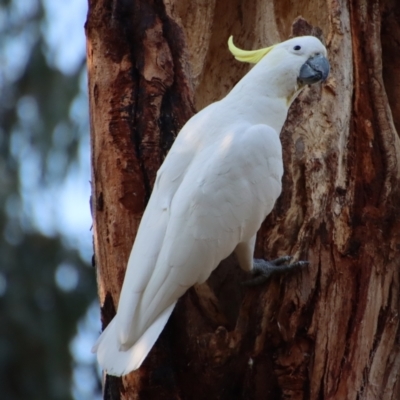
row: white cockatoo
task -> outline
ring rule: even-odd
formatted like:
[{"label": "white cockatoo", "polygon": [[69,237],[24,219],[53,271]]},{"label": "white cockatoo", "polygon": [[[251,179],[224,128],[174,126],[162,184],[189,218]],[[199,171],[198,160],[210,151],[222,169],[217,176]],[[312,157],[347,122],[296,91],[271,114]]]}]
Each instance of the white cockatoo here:
[{"label": "white cockatoo", "polygon": [[129,260],[116,315],[101,335],[93,349],[100,364],[108,374],[119,376],[139,368],[163,329],[178,299],[195,283],[204,283],[220,262],[234,252],[241,267],[247,271],[259,270],[267,276],[289,258],[280,259],[275,264],[261,260],[253,260],[256,234],[281,192],[281,180],[283,173],[282,149],[279,136],[291,104],[305,85],[325,80],[329,72],[326,48],[317,38],[303,35],[261,50],[247,51],[238,49],[229,38],[228,46],[237,60],[256,64],[237,84],[225,98],[208,106],[190,119],[181,130],[158,173],[152,194],[142,219]]}]

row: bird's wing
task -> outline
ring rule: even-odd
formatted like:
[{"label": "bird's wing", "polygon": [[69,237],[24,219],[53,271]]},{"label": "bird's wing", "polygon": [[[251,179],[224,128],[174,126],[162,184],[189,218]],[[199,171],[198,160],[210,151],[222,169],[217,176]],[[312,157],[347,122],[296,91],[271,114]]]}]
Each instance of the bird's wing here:
[{"label": "bird's wing", "polygon": [[[219,263],[223,259],[233,252],[238,243],[249,241],[256,233],[265,217],[271,210],[281,190],[281,179],[283,171],[280,141],[277,132],[265,125],[256,125],[246,129],[237,129],[223,135],[219,141],[201,151],[192,162],[171,203],[170,215],[161,249],[153,272],[135,310],[127,303],[120,304],[120,308],[129,308],[130,317],[134,322],[124,335],[130,338],[129,342],[135,342],[166,308],[173,304],[192,284],[204,282]],[[129,312],[124,311],[127,318]]]},{"label": "bird's wing", "polygon": [[[160,178],[144,215],[130,259],[116,316],[101,335],[95,347],[99,363],[109,374],[122,375],[140,367],[141,363],[148,353],[167,322],[177,300],[192,284],[204,282],[222,259],[228,256],[240,242],[248,242],[255,234],[265,217],[271,210],[281,190],[282,164],[281,146],[277,132],[264,125],[257,125],[249,128],[237,127],[197,153],[188,165],[185,173],[176,179],[179,187],[169,198],[170,203],[166,210],[162,207],[171,177],[171,170],[161,169]],[[175,158],[172,153],[171,164]]]},{"label": "bird's wing", "polygon": [[178,144],[168,156],[163,165],[158,172],[153,191],[141,221],[128,262],[120,297],[116,318],[116,328],[122,348],[130,347],[132,343],[129,336],[132,326],[135,322],[131,315],[138,306],[142,295],[154,271],[164,240],[170,217],[170,205],[177,189],[180,185],[187,169],[194,156],[195,151],[193,147]]},{"label": "bird's wing", "polygon": [[152,275],[162,246],[170,215],[169,208],[173,197],[182,180],[188,166],[193,158],[197,147],[177,141],[175,148],[167,157],[157,174],[157,177],[151,197],[142,218],[128,262],[120,297],[117,313],[115,317],[101,334],[92,350],[97,353],[99,364],[110,374],[119,376],[139,367],[153,345],[166,323],[173,309],[173,305],[167,307],[161,314],[136,342],[132,342],[130,333],[134,322],[133,315],[134,311],[138,306],[144,291]]},{"label": "bird's wing", "polygon": [[214,103],[192,117],[182,129],[158,172],[153,191],[141,221],[129,259],[120,297],[116,319],[116,330],[122,349],[130,348],[137,336],[131,334],[137,321],[132,317],[140,302],[144,291],[154,273],[155,268],[165,237],[171,214],[171,203],[184,178],[187,171],[202,146],[203,136],[199,134],[212,117],[213,110],[218,106]]},{"label": "bird's wing", "polygon": [[[203,138],[196,134],[207,121],[209,113],[215,107],[214,103],[190,119],[180,132],[158,173],[152,194],[142,218],[128,262],[118,307],[117,315],[101,334],[92,350],[97,353],[100,365],[104,368],[116,371],[122,368],[117,362],[130,359],[132,365],[142,357],[136,357],[137,351],[130,349],[131,356],[120,354],[132,346],[130,331],[134,322],[133,314],[139,303],[142,295],[153,273],[164,238],[170,215],[170,206],[172,199],[197,151]],[[157,338],[174,307],[171,307],[169,313],[164,313],[146,333],[152,336],[150,341],[146,339],[143,343],[148,344]]]}]

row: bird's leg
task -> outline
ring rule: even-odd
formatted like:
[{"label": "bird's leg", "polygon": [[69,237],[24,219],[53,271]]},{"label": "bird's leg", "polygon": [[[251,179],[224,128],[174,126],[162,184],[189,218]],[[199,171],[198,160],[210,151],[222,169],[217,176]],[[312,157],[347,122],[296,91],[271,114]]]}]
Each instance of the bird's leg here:
[{"label": "bird's leg", "polygon": [[299,261],[291,263],[290,264],[291,256],[283,256],[271,261],[260,259],[254,259],[252,272],[254,276],[253,278],[247,281],[243,282],[243,285],[250,286],[255,286],[263,283],[267,281],[270,276],[277,273],[282,273],[296,268],[305,266],[310,263],[307,261]]}]

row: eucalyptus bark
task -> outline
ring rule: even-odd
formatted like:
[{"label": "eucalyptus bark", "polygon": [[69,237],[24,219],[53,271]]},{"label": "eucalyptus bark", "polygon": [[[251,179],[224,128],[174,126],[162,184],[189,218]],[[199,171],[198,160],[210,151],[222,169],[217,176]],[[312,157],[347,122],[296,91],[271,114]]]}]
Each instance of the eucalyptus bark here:
[{"label": "eucalyptus bark", "polygon": [[241,48],[252,49],[282,41],[293,35],[314,34],[326,43],[332,70],[327,83],[305,89],[292,106],[281,136],[285,169],[282,194],[258,234],[256,256],[271,259],[286,253],[310,261],[309,267],[272,279],[263,287],[244,289],[238,283],[246,277],[232,257],[222,262],[206,284],[193,287],[182,297],[162,335],[140,369],[122,378],[106,377],[104,399],[375,399],[394,400],[400,398],[399,296],[400,204],[400,102],[400,4],[395,0],[306,1],[272,0],[240,1],[216,0],[89,0],[87,34],[92,150],[92,200],[94,243],[103,325],[107,325],[115,313],[129,253],[158,168],[182,125],[197,110],[224,96],[250,67],[234,61],[228,52],[226,42],[231,33]]}]

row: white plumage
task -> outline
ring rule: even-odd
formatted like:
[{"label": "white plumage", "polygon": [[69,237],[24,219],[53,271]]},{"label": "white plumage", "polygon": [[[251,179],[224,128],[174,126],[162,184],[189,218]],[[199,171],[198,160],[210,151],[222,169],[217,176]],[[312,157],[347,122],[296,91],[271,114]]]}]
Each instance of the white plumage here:
[{"label": "white plumage", "polygon": [[281,192],[281,179],[283,172],[282,153],[279,134],[287,116],[288,108],[303,86],[299,80],[300,71],[306,62],[317,55],[327,56],[325,48],[317,38],[307,36],[292,39],[264,50],[265,54],[257,64],[224,99],[209,106],[190,119],[182,129],[158,173],[153,192],[143,216],[129,260],[116,316],[102,334],[94,347],[101,366],[111,375],[123,375],[139,367],[159,336],[180,296],[192,285],[204,282],[221,261],[235,251],[242,269],[251,270],[253,266],[253,256],[256,234]]}]

